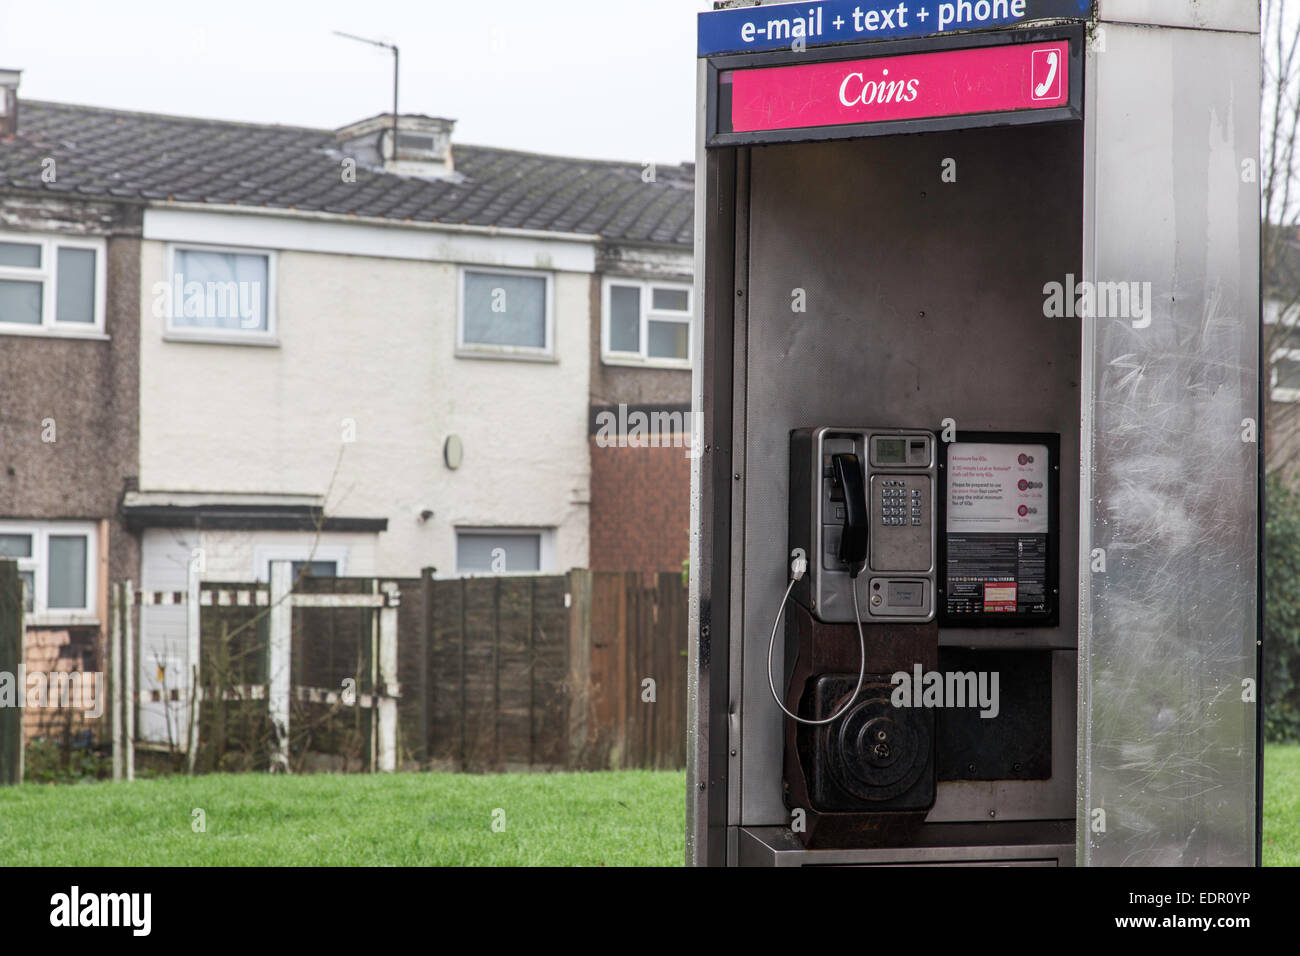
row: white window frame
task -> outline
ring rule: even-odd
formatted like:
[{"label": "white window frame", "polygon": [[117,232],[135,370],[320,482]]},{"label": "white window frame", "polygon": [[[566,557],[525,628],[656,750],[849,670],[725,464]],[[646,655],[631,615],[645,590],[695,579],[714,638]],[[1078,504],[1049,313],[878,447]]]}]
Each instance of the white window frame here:
[{"label": "white window frame", "polygon": [[[695,309],[694,288],[692,284],[679,281],[638,279],[615,276],[604,276],[602,284],[601,309],[602,313],[601,332],[602,358],[604,364],[691,370],[695,330]],[[641,308],[638,352],[613,351],[610,347],[611,289],[614,285],[639,288]],[[686,324],[688,329],[687,358],[679,359],[650,357],[648,351],[649,321],[676,322]],[[653,292],[655,288],[687,292],[687,313],[653,310]]]},{"label": "white window frame", "polygon": [[270,579],[270,564],[274,561],[304,562],[311,561],[331,561],[336,564],[338,577],[346,577],[349,549],[346,545],[319,545],[314,547],[309,543],[304,544],[284,544],[254,545],[252,577],[258,583],[268,583]]},{"label": "white window frame", "polygon": [[[106,291],[106,241],[102,238],[69,237],[0,231],[0,241],[41,246],[41,267],[37,268],[0,265],[0,278],[42,283],[42,324],[32,325],[0,321],[0,334],[105,339]],[[95,255],[94,306],[91,323],[57,321],[58,251],[60,247],[93,251]]]},{"label": "white window frame", "polygon": [[[277,276],[277,250],[262,248],[231,246],[184,242],[167,243],[165,255],[165,273],[163,279],[171,295],[164,311],[164,339],[168,341],[198,343],[262,346],[279,346],[276,302],[278,285]],[[177,251],[221,253],[265,257],[267,261],[267,330],[202,328],[176,324],[172,306],[176,299],[174,285],[176,274],[175,255]],[[155,294],[151,288],[150,293],[152,307]],[[183,302],[183,288],[180,295]]]},{"label": "white window frame", "polygon": [[[397,132],[398,146],[394,151],[392,147],[392,138],[393,134],[391,129],[386,130],[384,134],[384,148],[383,155],[390,159],[394,157],[399,161],[425,161],[441,159],[441,155],[438,146],[438,137],[437,133],[418,130],[403,129],[399,128]],[[402,146],[399,141],[403,138],[427,138],[430,144],[429,148],[425,149],[408,146]]]},{"label": "white window frame", "polygon": [[[506,359],[533,361],[555,361],[555,329],[554,276],[552,272],[489,266],[463,266],[459,268],[458,281],[457,326],[456,335],[456,353],[458,357]],[[545,279],[545,346],[541,348],[522,346],[509,346],[467,343],[465,337],[466,278],[470,273],[482,275],[520,276]]]},{"label": "white window frame", "polygon": [[1300,350],[1294,349],[1280,349],[1273,352],[1268,369],[1269,381],[1272,400],[1279,403],[1293,403],[1300,402],[1300,389],[1280,387],[1277,383],[1279,379],[1277,363],[1283,360],[1294,362],[1300,364]]},{"label": "white window frame", "polygon": [[[454,526],[454,577],[517,577],[536,576],[554,573],[554,528],[539,527]],[[510,535],[537,535],[540,541],[539,548],[539,569],[535,571],[508,571],[503,572],[481,571],[461,571],[460,541],[462,535],[487,536]]]},{"label": "white window frame", "polygon": [[[99,560],[98,543],[98,529],[96,523],[80,521],[26,521],[4,520],[0,522],[0,534],[23,534],[32,535],[32,557],[16,559],[20,571],[34,571],[33,610],[25,616],[27,624],[38,626],[65,626],[98,625]],[[48,578],[49,538],[51,536],[83,536],[87,538],[86,562],[86,605],[80,608],[63,608],[49,609],[48,604]]]},{"label": "white window frame", "polygon": [[[1300,389],[1278,387],[1277,363],[1280,359],[1300,363],[1300,349],[1286,348],[1274,348],[1268,358],[1265,371],[1268,377],[1269,393],[1272,401],[1280,403],[1300,403]],[[1293,313],[1289,316],[1285,315],[1276,300],[1266,298],[1264,302],[1263,315],[1266,328],[1265,335],[1266,342],[1278,327],[1288,332],[1300,331],[1300,317]]]}]

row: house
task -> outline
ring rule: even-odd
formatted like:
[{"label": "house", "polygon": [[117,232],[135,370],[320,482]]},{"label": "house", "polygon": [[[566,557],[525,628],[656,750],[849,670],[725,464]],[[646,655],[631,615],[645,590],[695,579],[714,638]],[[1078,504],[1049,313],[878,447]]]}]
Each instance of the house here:
[{"label": "house", "polygon": [[[80,195],[59,186],[56,156],[67,156],[50,137],[38,133],[21,145],[14,128],[19,119],[16,71],[0,71],[0,331],[0,557],[15,559],[26,587],[27,620],[35,627],[28,635],[28,664],[32,670],[101,671],[109,582],[134,576],[139,564],[139,540],[127,532],[118,504],[137,472],[140,205],[118,201],[107,189]],[[28,733],[68,730],[66,710],[28,710],[23,717]]]},{"label": "house", "polygon": [[1268,472],[1283,474],[1293,482],[1300,459],[1300,235],[1281,227],[1274,227],[1266,232],[1264,262],[1265,279],[1261,304],[1263,323],[1262,335],[1269,379],[1269,398],[1266,409],[1265,438]]},{"label": "house", "polygon": [[[271,560],[288,560],[321,575],[536,573],[579,567],[668,571],[687,557],[688,453],[632,440],[605,442],[591,424],[609,408],[689,417],[694,169],[556,157],[456,143],[453,120],[423,115],[398,116],[380,115],[334,130],[237,123],[19,100],[16,70],[0,76],[0,326],[0,555],[16,557],[32,588],[30,625],[63,629],[102,659],[109,583],[128,579],[147,592],[183,591],[191,564],[209,581],[265,580]],[[155,606],[141,609],[141,687],[147,694],[186,684],[182,608]],[[159,736],[162,716],[141,711],[143,733]]]}]

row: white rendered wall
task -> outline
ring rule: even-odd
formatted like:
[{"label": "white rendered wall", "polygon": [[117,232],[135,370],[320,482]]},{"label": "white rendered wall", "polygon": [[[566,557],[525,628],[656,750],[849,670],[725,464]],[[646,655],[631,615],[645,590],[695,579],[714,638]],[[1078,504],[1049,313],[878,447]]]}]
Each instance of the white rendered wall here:
[{"label": "white rendered wall", "polygon": [[[555,362],[455,358],[459,266],[449,263],[279,249],[275,289],[278,347],[265,347],[165,341],[163,320],[152,315],[153,283],[165,280],[165,242],[142,243],[140,490],[328,495],[328,515],[388,518],[388,530],[378,536],[370,572],[383,575],[416,575],[424,565],[453,572],[456,525],[554,528],[555,571],[588,564],[588,468],[587,434],[591,276],[581,272],[554,272]],[[442,444],[453,433],[464,443],[464,465],[454,473],[443,463]],[[555,260],[547,242],[533,241],[532,268],[548,268]],[[252,230],[259,242],[276,242],[275,229]],[[571,242],[555,244],[566,264],[573,259]],[[355,442],[344,443],[345,420],[355,421]],[[512,266],[517,264],[521,240],[509,240]],[[187,241],[202,241],[203,233],[191,224]],[[435,515],[421,522],[425,508]]]}]

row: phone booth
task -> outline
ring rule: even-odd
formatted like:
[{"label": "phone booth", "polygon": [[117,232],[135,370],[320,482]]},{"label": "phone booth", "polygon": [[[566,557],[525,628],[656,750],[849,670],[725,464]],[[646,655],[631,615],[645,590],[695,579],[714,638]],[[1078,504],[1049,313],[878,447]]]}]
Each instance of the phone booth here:
[{"label": "phone booth", "polygon": [[698,102],[696,407],[703,418],[693,481],[688,858],[698,865],[1253,865],[1258,862],[1261,445],[1259,262],[1259,20],[1256,5],[1235,0],[828,0],[800,3],[724,2],[699,18]]}]

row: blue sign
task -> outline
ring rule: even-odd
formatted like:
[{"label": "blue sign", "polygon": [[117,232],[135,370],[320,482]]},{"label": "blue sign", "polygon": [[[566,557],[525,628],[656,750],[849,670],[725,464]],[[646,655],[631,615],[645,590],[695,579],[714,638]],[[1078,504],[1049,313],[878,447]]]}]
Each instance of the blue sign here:
[{"label": "blue sign", "polygon": [[698,55],[702,57],[734,53],[802,49],[859,41],[920,37],[1014,25],[1037,20],[1085,18],[1091,13],[1092,0],[902,0],[814,0],[713,11],[698,15]]}]

